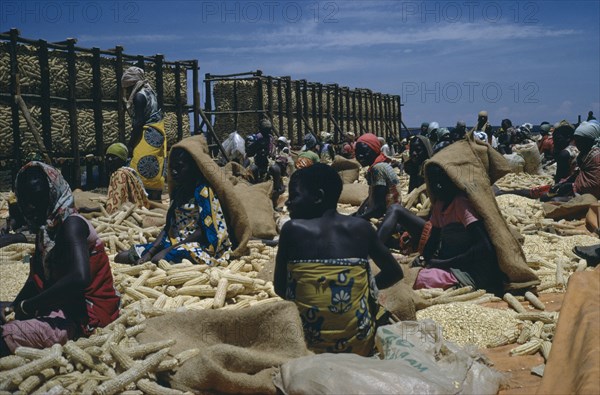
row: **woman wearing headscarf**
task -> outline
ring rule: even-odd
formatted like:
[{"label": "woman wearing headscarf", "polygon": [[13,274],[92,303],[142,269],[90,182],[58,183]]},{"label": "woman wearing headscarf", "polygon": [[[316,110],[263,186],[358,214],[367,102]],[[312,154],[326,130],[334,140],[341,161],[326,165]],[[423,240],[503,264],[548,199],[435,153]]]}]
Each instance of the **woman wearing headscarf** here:
[{"label": "woman wearing headscarf", "polygon": [[[64,344],[67,340],[92,333],[96,328],[106,326],[118,317],[120,300],[114,288],[110,264],[102,242],[89,222],[77,213],[70,188],[58,170],[43,163],[34,161],[27,164],[16,174],[15,189],[19,203],[31,232],[36,233],[35,250],[30,262],[29,277],[10,308],[0,314],[0,353],[5,355],[20,346],[45,348],[57,343]],[[4,324],[4,313],[15,311],[15,320]]]},{"label": "woman wearing headscarf", "polygon": [[551,191],[561,196],[572,196],[576,194],[591,194],[600,200],[600,124],[596,121],[582,122],[574,132],[575,144],[579,152],[577,159],[578,171],[567,180],[552,187]]},{"label": "woman wearing headscarf", "polygon": [[381,145],[378,137],[371,133],[367,133],[360,136],[356,143],[356,160],[364,167],[368,167],[365,177],[369,187],[369,195],[361,205],[358,210],[354,215],[359,216],[365,219],[378,218],[384,215],[386,210],[390,205],[401,202],[401,196],[399,180],[397,175],[391,165],[388,163],[389,159],[381,151]]},{"label": "woman wearing headscarf", "polygon": [[144,188],[143,182],[138,174],[133,168],[126,166],[128,151],[126,146],[121,143],[115,143],[108,147],[105,157],[106,168],[110,178],[107,195],[106,211],[111,214],[119,209],[125,202],[131,202],[140,207],[150,207],[147,194]]},{"label": "woman wearing headscarf", "polygon": [[144,71],[137,67],[130,67],[123,74],[121,82],[126,94],[126,105],[132,121],[132,131],[128,146],[132,156],[130,166],[137,171],[141,177],[150,199],[160,201],[164,183],[164,172],[167,144],[162,112],[158,107],[156,94],[145,77]]},{"label": "woman wearing headscarf", "polygon": [[425,181],[423,171],[423,166],[426,160],[432,156],[432,149],[430,141],[427,137],[421,135],[417,135],[410,141],[409,150],[409,157],[404,163],[404,169],[409,176],[409,187],[408,192],[423,185]]}]

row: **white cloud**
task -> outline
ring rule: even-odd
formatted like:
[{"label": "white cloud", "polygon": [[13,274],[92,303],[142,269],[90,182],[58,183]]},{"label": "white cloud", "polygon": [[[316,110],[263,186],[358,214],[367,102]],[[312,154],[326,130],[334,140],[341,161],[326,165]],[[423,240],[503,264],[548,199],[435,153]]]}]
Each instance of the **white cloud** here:
[{"label": "white cloud", "polygon": [[180,40],[184,37],[183,36],[172,34],[135,34],[131,35],[83,35],[79,36],[79,43],[86,42],[94,43],[101,42],[108,42],[119,45],[121,44],[154,43],[159,43],[172,42]]}]

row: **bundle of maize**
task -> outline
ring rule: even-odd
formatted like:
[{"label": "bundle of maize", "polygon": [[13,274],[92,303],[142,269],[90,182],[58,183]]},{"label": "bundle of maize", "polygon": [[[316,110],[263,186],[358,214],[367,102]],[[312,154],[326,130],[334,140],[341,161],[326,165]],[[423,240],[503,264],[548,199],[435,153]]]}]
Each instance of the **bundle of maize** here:
[{"label": "bundle of maize", "polygon": [[0,391],[18,391],[25,394],[60,393],[75,393],[104,395],[132,391],[149,394],[183,394],[183,392],[161,386],[156,381],[156,373],[172,371],[188,359],[198,354],[198,349],[187,350],[174,356],[168,354],[175,341],[171,340],[160,341],[153,343],[139,344],[134,337],[145,329],[144,321],[148,318],[164,314],[147,303],[138,302],[122,312],[121,316],[107,327],[97,330],[91,337],[68,342],[63,346],[57,344],[47,349],[42,350],[19,346],[13,355],[0,359]]},{"label": "bundle of maize", "polygon": [[528,189],[545,185],[552,185],[554,182],[552,176],[545,174],[512,173],[510,173],[496,181],[494,185],[503,190]]},{"label": "bundle of maize", "polygon": [[266,303],[281,299],[275,294],[272,282],[257,278],[258,272],[262,270],[268,261],[274,259],[273,249],[261,243],[250,243],[250,255],[231,261],[227,267],[220,267],[204,265],[194,265],[186,260],[179,264],[171,264],[161,259],[158,265],[148,262],[138,266],[129,266],[113,264],[115,286],[123,295],[122,302],[125,307],[140,300],[151,304],[154,308],[165,310],[175,310],[182,307],[186,309],[237,309],[252,306],[258,303]]},{"label": "bundle of maize", "polygon": [[468,286],[455,289],[451,288],[444,290],[440,288],[421,289],[414,291],[424,299],[427,305],[431,306],[439,304],[459,303],[474,304],[479,304],[498,301],[501,299],[494,295],[483,290],[474,290],[471,286]]}]

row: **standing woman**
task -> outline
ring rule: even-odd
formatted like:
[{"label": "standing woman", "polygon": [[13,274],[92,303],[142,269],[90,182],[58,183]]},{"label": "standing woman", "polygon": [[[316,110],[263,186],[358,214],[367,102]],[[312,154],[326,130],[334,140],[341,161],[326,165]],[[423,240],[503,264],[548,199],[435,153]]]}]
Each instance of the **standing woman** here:
[{"label": "standing woman", "polygon": [[137,67],[130,67],[124,73],[121,80],[125,93],[127,110],[132,120],[132,130],[130,139],[128,143],[128,148],[132,155],[130,166],[137,171],[141,177],[150,200],[160,201],[164,183],[164,171],[167,145],[162,112],[158,107],[156,94],[145,77],[144,71]]},{"label": "standing woman", "polygon": [[18,202],[30,230],[36,234],[35,251],[31,259],[29,277],[9,309],[15,312],[15,320],[4,324],[4,311],[0,312],[0,356],[12,353],[20,346],[47,348],[57,343],[64,344],[67,340],[90,334],[97,328],[106,326],[118,317],[120,300],[114,288],[110,264],[102,242],[93,227],[74,209],[74,200],[68,184],[57,170],[43,163],[34,161],[25,165],[17,174],[15,186]]}]

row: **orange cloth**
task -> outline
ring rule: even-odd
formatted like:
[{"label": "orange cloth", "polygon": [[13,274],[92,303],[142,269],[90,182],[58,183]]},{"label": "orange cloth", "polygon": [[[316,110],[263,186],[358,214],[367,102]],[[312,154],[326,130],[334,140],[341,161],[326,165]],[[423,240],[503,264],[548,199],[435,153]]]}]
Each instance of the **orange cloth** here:
[{"label": "orange cloth", "polygon": [[381,144],[376,135],[372,133],[367,133],[362,135],[358,138],[357,143],[360,142],[365,144],[378,155],[373,162],[370,167],[371,169],[375,165],[379,163],[387,161],[388,159],[381,151]]}]

